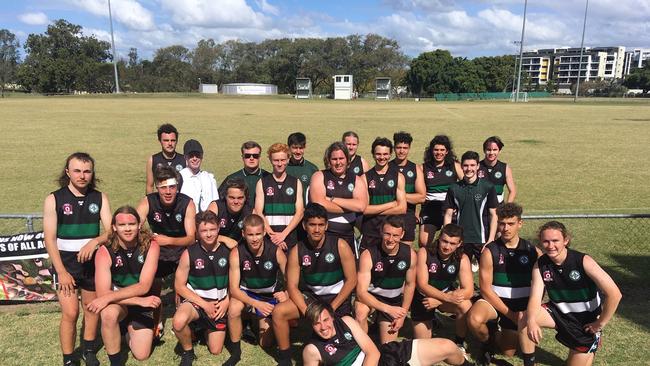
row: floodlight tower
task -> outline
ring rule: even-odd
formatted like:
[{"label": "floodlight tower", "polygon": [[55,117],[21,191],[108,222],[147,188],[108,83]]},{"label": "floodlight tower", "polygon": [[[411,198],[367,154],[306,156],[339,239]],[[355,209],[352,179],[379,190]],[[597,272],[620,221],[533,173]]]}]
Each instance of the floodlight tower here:
[{"label": "floodlight tower", "polygon": [[[574,103],[577,102],[579,92],[580,80],[580,73],[581,73],[580,69],[582,65],[582,60],[584,48],[584,40],[586,27],[587,15],[589,0],[586,0],[584,17],[583,26],[582,37],[580,49],[580,54],[578,70],[578,74],[575,93],[574,99]],[[585,65],[585,75],[587,78],[587,73],[588,71]]]},{"label": "floodlight tower", "polygon": [[109,0],[108,1],[109,17],[112,47],[113,59],[114,69],[115,87],[116,85],[115,91],[116,95],[120,93],[119,82],[117,67],[117,56],[115,46],[113,30],[112,16],[111,5],[111,1]]}]

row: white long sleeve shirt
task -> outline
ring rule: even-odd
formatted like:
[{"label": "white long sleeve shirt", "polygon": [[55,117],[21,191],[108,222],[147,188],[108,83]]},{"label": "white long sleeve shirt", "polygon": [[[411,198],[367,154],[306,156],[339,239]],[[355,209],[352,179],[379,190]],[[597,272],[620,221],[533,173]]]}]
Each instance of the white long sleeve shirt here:
[{"label": "white long sleeve shirt", "polygon": [[182,183],[181,192],[192,198],[195,204],[196,210],[197,213],[207,210],[208,206],[213,200],[217,200],[219,197],[216,180],[213,174],[202,170],[195,174],[188,168],[185,168],[180,171],[182,178]]}]

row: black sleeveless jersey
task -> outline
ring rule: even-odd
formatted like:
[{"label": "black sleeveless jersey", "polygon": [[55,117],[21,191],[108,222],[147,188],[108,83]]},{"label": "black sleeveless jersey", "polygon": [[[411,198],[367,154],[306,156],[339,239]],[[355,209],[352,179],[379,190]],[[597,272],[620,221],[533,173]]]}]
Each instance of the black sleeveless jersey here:
[{"label": "black sleeveless jersey", "polygon": [[[399,170],[391,164],[385,174],[378,174],[374,168],[370,169],[366,174],[366,178],[368,185],[369,205],[377,205],[389,202],[396,201],[396,196]],[[381,226],[385,216],[381,215],[363,215],[362,234],[374,237],[381,237]]]},{"label": "black sleeveless jersey", "polygon": [[340,255],[338,249],[338,237],[326,234],[324,242],[320,249],[313,249],[307,244],[303,242],[298,243],[298,257],[300,268],[300,278],[303,285],[303,289],[318,296],[331,295],[337,295],[341,290],[345,280]]},{"label": "black sleeveless jersey", "polygon": [[[355,186],[357,176],[352,174],[346,174],[343,178],[335,176],[330,170],[323,170],[323,183],[325,187],[326,197],[344,198],[346,199],[353,198],[353,193]],[[341,214],[328,212],[328,232],[337,235],[350,236],[354,235],[354,224],[357,216],[355,212],[346,212]]]},{"label": "black sleeveless jersey", "polygon": [[445,260],[441,259],[437,251],[433,254],[431,250],[426,250],[427,256],[426,260],[428,271],[428,284],[443,292],[451,291],[456,288],[460,271],[460,258],[454,258],[453,254],[450,258]]},{"label": "black sleeveless jersey", "polygon": [[283,182],[277,182],[272,174],[261,178],[264,195],[264,202],[263,213],[274,232],[281,232],[288,226],[296,212],[297,191],[298,179],[288,174]]},{"label": "black sleeveless jersey", "polygon": [[493,272],[492,289],[501,299],[507,307],[513,311],[522,311],[526,309],[530,293],[530,288],[532,277],[532,269],[537,259],[537,253],[534,246],[527,240],[520,238],[517,248],[511,249],[507,248],[500,237],[486,246],[492,256]]},{"label": "black sleeveless jersey", "polygon": [[228,280],[229,266],[228,264],[230,251],[227,246],[220,244],[215,251],[209,252],[198,242],[187,248],[189,256],[189,272],[187,284],[188,288],[204,299],[211,301],[221,300],[227,296],[228,292]]},{"label": "black sleeveless jersey", "polygon": [[309,343],[313,344],[318,350],[320,354],[322,364],[326,366],[332,365],[341,366],[361,366],[365,357],[365,355],[354,338],[350,329],[340,317],[332,315],[333,317],[334,328],[336,333],[332,338],[325,340],[314,333],[311,338]]},{"label": "black sleeveless jersey", "polygon": [[[156,234],[162,234],[171,237],[182,237],[186,235],[184,223],[187,207],[191,201],[190,197],[181,193],[177,193],[176,199],[172,207],[166,207],[162,206],[158,193],[154,192],[147,195],[149,207],[149,211],[147,215],[147,220],[152,232]],[[160,246],[160,260],[165,261],[178,261],[182,252],[186,248],[178,246]]]},{"label": "black sleeveless jersey", "polygon": [[172,167],[178,172],[186,167],[186,163],[185,159],[183,155],[176,152],[174,152],[174,156],[172,159],[168,159],[163,155],[162,151],[152,155],[152,172],[155,177],[155,172],[159,167],[166,166]]},{"label": "black sleeveless jersey", "polygon": [[111,277],[114,290],[124,288],[139,282],[139,278],[146,258],[147,253],[142,251],[140,246],[129,249],[122,248],[121,246],[114,252],[110,247],[106,247],[111,258]]},{"label": "black sleeveless jersey", "polygon": [[100,192],[95,190],[88,190],[84,196],[78,197],[73,194],[67,186],[66,186],[52,193],[55,199],[55,203],[57,219],[57,248],[62,251],[77,252],[90,240],[100,235],[100,213],[102,205],[102,196]]},{"label": "black sleeveless jersey", "polygon": [[240,288],[257,294],[263,297],[269,298],[273,297],[273,293],[279,291],[278,275],[282,275],[280,269],[277,259],[277,247],[265,236],[263,249],[261,254],[258,258],[250,251],[247,244],[242,241],[238,246],[240,278]]},{"label": "black sleeveless jersey", "polygon": [[352,173],[353,175],[362,176],[364,173],[363,165],[361,156],[357,155],[355,155],[355,156],[350,162],[348,168],[348,173]]},{"label": "black sleeveless jersey", "polygon": [[564,262],[560,266],[556,265],[549,259],[547,255],[542,255],[538,261],[538,268],[542,277],[549,299],[563,314],[573,316],[579,323],[584,325],[589,323],[595,321],[600,314],[602,309],[600,296],[598,288],[594,282],[586,273],[583,264],[585,254],[571,249],[567,248],[567,256]]},{"label": "black sleeveless jersey", "polygon": [[423,164],[423,171],[427,193],[426,198],[427,201],[444,201],[446,197],[446,194],[451,184],[455,183],[458,179],[454,164],[448,165],[446,164],[437,168],[434,164]]},{"label": "black sleeveless jersey", "polygon": [[[394,166],[395,166],[404,177],[405,183],[405,193],[409,194],[411,193],[415,193],[415,184],[417,177],[417,165],[411,161],[407,161],[405,166],[399,166],[395,160],[393,160],[389,163]],[[414,214],[416,209],[416,204],[407,203],[407,213]]]},{"label": "black sleeveless jersey", "polygon": [[404,285],[406,280],[406,274],[411,265],[411,246],[400,242],[398,252],[393,257],[384,252],[381,246],[374,246],[367,249],[370,254],[372,260],[371,281],[367,291],[374,295],[379,301],[395,306],[401,305]]},{"label": "black sleeveless jersey", "polygon": [[227,208],[227,205],[224,198],[216,201],[220,228],[219,234],[238,241],[242,240],[243,219],[252,213],[252,208],[246,204],[244,205],[239,213],[230,213]]},{"label": "black sleeveless jersey", "polygon": [[485,160],[481,160],[479,164],[478,177],[481,178],[487,178],[494,186],[500,203],[503,201],[504,193],[504,188],[506,184],[506,170],[507,164],[498,160],[494,167],[490,166],[486,164]]}]

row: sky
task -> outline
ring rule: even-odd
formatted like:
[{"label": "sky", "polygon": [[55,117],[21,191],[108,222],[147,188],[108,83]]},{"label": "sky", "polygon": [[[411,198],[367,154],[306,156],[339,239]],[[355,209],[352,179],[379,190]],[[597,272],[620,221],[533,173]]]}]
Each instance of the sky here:
[{"label": "sky", "polygon": [[[524,0],[330,0],[326,1],[298,0],[111,0],[117,56],[125,59],[130,48],[137,48],[141,57],[151,58],[156,49],[176,44],[194,48],[199,40],[211,38],[219,43],[234,39],[257,42],[265,39],[315,37],[319,38],[374,33],[397,40],[403,52],[412,57],[437,49],[447,49],[455,56],[469,57],[517,54],[523,20]],[[110,24],[108,14],[108,0],[0,0],[0,28],[5,28],[16,34],[22,45],[30,33],[44,33],[51,22],[61,18],[83,27],[84,34],[110,41]],[[590,0],[584,46],[624,46],[630,48],[650,48],[650,0]],[[585,0],[530,0],[528,4],[524,50],[580,46]]]}]

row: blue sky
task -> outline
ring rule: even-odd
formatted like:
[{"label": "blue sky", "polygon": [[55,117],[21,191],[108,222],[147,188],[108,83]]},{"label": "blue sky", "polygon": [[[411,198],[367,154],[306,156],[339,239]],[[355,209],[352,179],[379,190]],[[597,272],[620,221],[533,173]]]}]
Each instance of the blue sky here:
[{"label": "blue sky", "polygon": [[[150,57],[157,48],[178,44],[193,48],[200,39],[211,38],[218,42],[234,39],[256,41],[271,38],[323,37],[375,33],[397,40],[405,53],[412,56],[439,48],[450,50],[454,56],[471,57],[514,53],[518,47],[512,43],[520,38],[524,0],[365,0],[353,1],[331,0],[327,1],[269,0],[111,0],[118,55],[123,58],[131,47],[137,48],[141,56]],[[0,0],[0,28],[7,28],[18,36],[22,44],[30,33],[42,33],[53,20],[61,18],[82,26],[85,34],[93,34],[101,39],[109,40],[109,28],[107,0],[26,0],[20,1]],[[650,0],[590,0],[585,45],[590,46],[625,46],[631,48],[650,48]],[[526,49],[579,46],[584,8],[584,0],[529,0],[525,45]]]}]

